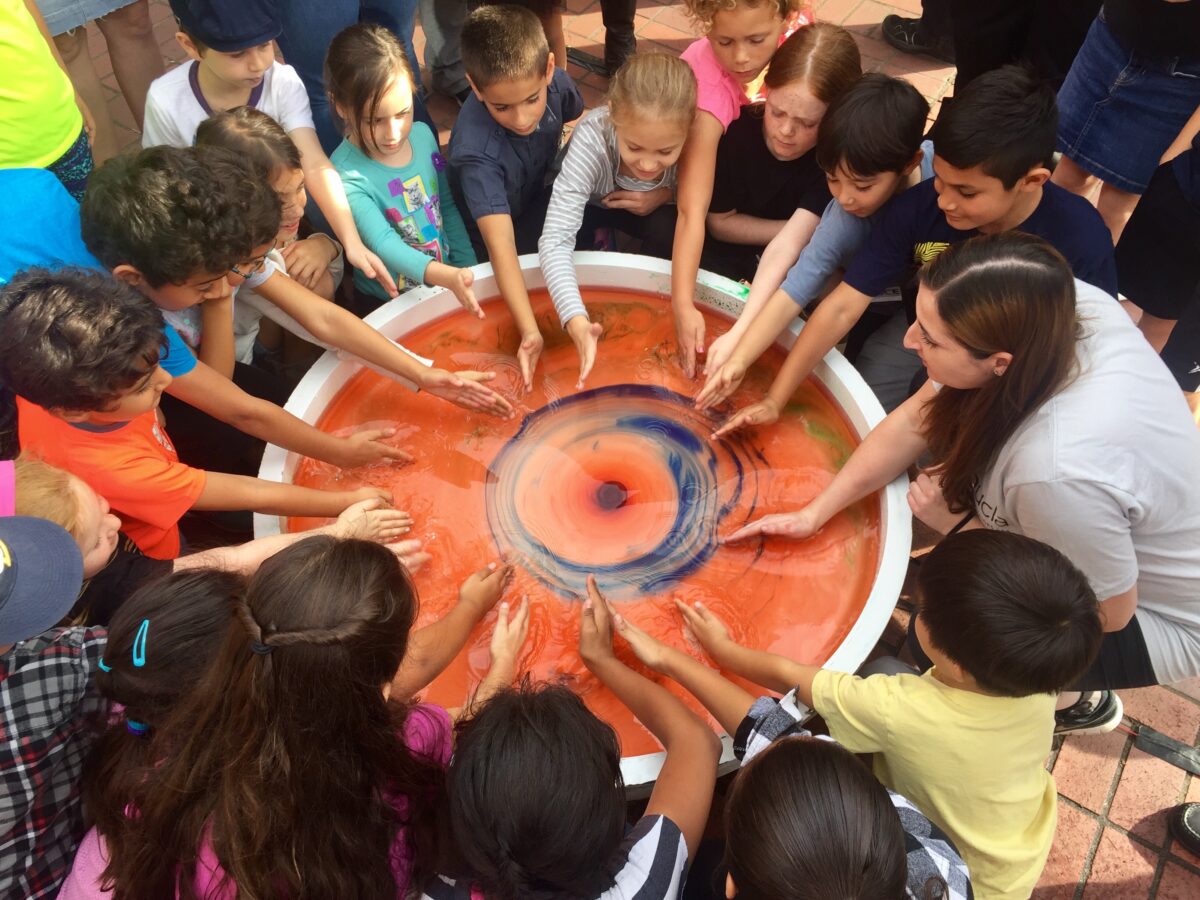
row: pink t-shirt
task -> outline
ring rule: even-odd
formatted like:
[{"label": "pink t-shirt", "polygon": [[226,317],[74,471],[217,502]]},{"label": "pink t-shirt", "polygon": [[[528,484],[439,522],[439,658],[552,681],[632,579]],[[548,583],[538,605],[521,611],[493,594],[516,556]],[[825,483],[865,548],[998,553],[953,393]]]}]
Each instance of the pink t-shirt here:
[{"label": "pink t-shirt", "polygon": [[[404,744],[410,751],[429,758],[444,766],[448,765],[452,750],[452,728],[449,716],[444,708],[428,704],[420,704],[412,709],[405,723]],[[105,840],[93,827],[85,836],[79,848],[71,870],[58,895],[59,900],[90,900],[112,897],[112,892],[101,889],[101,877],[108,864]],[[197,895],[208,900],[235,900],[237,892],[234,884],[220,886],[225,874],[210,846],[207,842],[199,854],[195,884]],[[397,898],[404,898],[407,893],[411,862],[402,830],[392,845],[391,858]],[[406,804],[405,797],[396,797],[393,804],[402,812]]]}]

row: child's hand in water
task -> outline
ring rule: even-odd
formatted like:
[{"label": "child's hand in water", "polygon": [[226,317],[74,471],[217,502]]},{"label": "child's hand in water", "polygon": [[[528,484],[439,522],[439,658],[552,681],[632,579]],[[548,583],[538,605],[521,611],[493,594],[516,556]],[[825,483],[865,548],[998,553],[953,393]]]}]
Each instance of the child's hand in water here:
[{"label": "child's hand in water", "polygon": [[544,339],[540,332],[535,330],[527,334],[522,335],[517,354],[517,359],[526,392],[532,390],[532,380],[541,353],[544,347]]},{"label": "child's hand in water", "polygon": [[707,389],[715,374],[731,357],[741,338],[741,334],[736,325],[730,330],[714,339],[710,344],[707,350],[704,371],[707,377],[705,387]]},{"label": "child's hand in water", "polygon": [[580,315],[571,318],[566,325],[566,329],[576,347],[580,360],[580,375],[575,389],[581,389],[595,362],[598,342],[603,330],[601,323],[591,323],[586,316]]},{"label": "child's hand in water", "polygon": [[625,639],[636,656],[646,666],[657,671],[662,671],[665,657],[670,650],[668,646],[645,632],[631,623],[610,606],[609,610],[616,632]]},{"label": "child's hand in water", "polygon": [[594,575],[589,575],[587,579],[587,596],[581,608],[580,642],[580,654],[585,664],[590,668],[608,659],[615,659],[612,643],[612,624],[608,606],[604,597],[599,592]]},{"label": "child's hand in water", "polygon": [[365,429],[340,440],[341,452],[334,457],[326,460],[341,468],[349,469],[378,462],[412,462],[414,457],[398,448],[385,443],[381,439],[394,435],[394,429]]},{"label": "child's hand in water", "polygon": [[778,421],[780,411],[775,401],[768,397],[761,400],[736,412],[719,427],[713,434],[713,438],[718,438],[744,427],[768,425]]},{"label": "child's hand in water", "polygon": [[493,608],[510,582],[514,571],[513,565],[492,563],[471,575],[460,586],[459,602],[470,607],[475,614],[476,618],[480,618]]},{"label": "child's hand in water", "polygon": [[686,376],[691,379],[695,376],[697,354],[704,354],[705,322],[703,316],[690,302],[685,309],[682,305],[673,305],[680,363]]},{"label": "child's hand in water", "polygon": [[511,681],[516,669],[520,651],[526,640],[529,628],[529,604],[528,597],[523,597],[515,612],[510,615],[509,602],[504,602],[500,604],[490,644],[491,660],[491,675],[499,669],[508,673],[507,681]]},{"label": "child's hand in water", "polygon": [[766,515],[738,529],[727,536],[720,539],[720,543],[733,543],[759,535],[766,536],[779,536],[797,540],[801,540],[811,537],[827,520],[819,518],[817,511],[810,505],[795,512]]},{"label": "child's hand in water", "polygon": [[333,527],[333,534],[339,538],[365,540],[383,544],[391,543],[410,531],[413,523],[410,513],[389,507],[382,499],[376,497],[358,502],[346,508],[338,517]]},{"label": "child's hand in water", "polygon": [[729,398],[740,386],[746,374],[746,367],[738,358],[731,358],[718,368],[710,367],[706,382],[696,398],[695,405],[697,409],[704,410],[720,404]]},{"label": "child's hand in water", "polygon": [[715,661],[720,662],[721,651],[725,646],[733,643],[728,631],[720,619],[698,601],[693,606],[689,606],[679,599],[675,599],[675,603],[689,629],[704,649]]},{"label": "child's hand in water", "polygon": [[446,370],[434,368],[425,370],[419,387],[428,392],[460,407],[502,417],[509,417],[513,411],[512,404],[482,382],[494,380],[496,374],[465,370],[452,373]]},{"label": "child's hand in water", "polygon": [[424,279],[427,284],[448,289],[452,292],[463,307],[478,318],[484,318],[484,314],[476,298],[473,288],[474,273],[470,269],[454,267],[432,260],[426,268]]},{"label": "child's hand in water", "polygon": [[394,554],[410,573],[415,573],[432,558],[430,554],[422,551],[422,544],[419,540],[411,539],[391,543],[384,545]]}]

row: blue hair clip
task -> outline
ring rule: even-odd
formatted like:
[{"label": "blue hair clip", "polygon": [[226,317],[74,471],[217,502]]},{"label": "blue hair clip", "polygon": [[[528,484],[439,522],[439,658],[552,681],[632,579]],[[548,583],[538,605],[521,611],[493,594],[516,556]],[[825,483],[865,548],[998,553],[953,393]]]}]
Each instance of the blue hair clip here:
[{"label": "blue hair clip", "polygon": [[103,657],[98,658],[98,666],[101,671],[108,673],[112,671],[111,667],[104,661]]},{"label": "blue hair clip", "polygon": [[135,668],[140,668],[144,666],[146,661],[146,646],[148,637],[149,619],[143,619],[136,634],[132,647],[132,663]]},{"label": "blue hair clip", "polygon": [[127,731],[132,734],[138,736],[143,736],[149,731],[149,727],[147,724],[130,719],[126,720]]}]

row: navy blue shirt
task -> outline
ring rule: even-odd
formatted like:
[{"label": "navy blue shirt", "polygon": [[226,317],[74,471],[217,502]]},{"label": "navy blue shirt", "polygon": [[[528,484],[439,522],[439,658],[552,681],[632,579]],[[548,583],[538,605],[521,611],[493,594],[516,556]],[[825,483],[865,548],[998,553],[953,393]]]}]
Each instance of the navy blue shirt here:
[{"label": "navy blue shirt", "polygon": [[472,93],[464,103],[453,129],[449,145],[451,178],[455,183],[456,197],[461,195],[460,212],[473,221],[490,214],[507,214],[517,218],[544,186],[545,176],[558,151],[564,124],[580,116],[584,109],[584,102],[571,77],[563,70],[556,68],[547,92],[546,108],[536,130],[528,136],[517,135],[497,123],[483,103]]},{"label": "navy blue shirt", "polygon": [[[865,245],[854,257],[844,277],[845,284],[869,296],[876,296],[893,285],[906,283],[910,272],[950,246],[980,234],[976,229],[959,230],[950,226],[937,204],[938,196],[931,178],[897,195],[880,212]],[[1076,277],[1116,297],[1117,277],[1111,233],[1094,207],[1085,200],[1052,183],[1045,183],[1039,206],[1016,230],[1042,237],[1057,249],[1069,262]]]}]

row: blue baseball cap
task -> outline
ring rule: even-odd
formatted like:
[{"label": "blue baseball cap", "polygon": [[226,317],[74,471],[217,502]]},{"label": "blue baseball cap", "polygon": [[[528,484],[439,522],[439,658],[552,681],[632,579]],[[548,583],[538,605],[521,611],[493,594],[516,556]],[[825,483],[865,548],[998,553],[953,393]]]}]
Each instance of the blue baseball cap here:
[{"label": "blue baseball cap", "polygon": [[169,0],[172,11],[184,30],[205,46],[218,52],[230,53],[261,45],[277,38],[283,30],[277,8],[277,0]]},{"label": "blue baseball cap", "polygon": [[68,614],[79,596],[83,575],[82,555],[74,538],[60,526],[45,519],[23,516],[0,517],[0,645],[12,644],[35,636],[54,626]]}]

